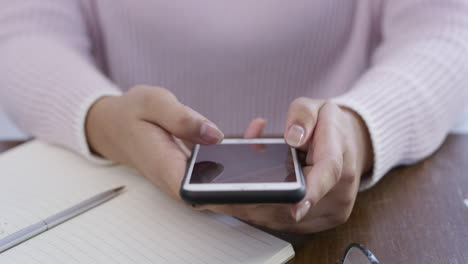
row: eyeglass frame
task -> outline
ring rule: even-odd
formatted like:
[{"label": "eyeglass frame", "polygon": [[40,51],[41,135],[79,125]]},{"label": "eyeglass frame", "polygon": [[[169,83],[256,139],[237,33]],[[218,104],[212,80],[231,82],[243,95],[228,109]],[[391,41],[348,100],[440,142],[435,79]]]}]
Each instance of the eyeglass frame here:
[{"label": "eyeglass frame", "polygon": [[380,263],[373,253],[368,249],[362,245],[358,243],[351,243],[346,249],[344,253],[343,257],[341,261],[341,264],[346,264],[346,259],[352,248],[356,248],[358,249],[367,257],[371,264],[380,264]]}]

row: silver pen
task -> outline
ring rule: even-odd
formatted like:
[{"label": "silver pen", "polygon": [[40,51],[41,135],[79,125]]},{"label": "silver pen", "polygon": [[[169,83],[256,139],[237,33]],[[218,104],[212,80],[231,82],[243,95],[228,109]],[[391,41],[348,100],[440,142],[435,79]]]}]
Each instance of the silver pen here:
[{"label": "silver pen", "polygon": [[103,203],[117,196],[124,188],[124,185],[116,188],[100,193],[71,207],[29,226],[11,234],[0,240],[0,253],[1,253],[31,238],[48,230],[62,223]]}]

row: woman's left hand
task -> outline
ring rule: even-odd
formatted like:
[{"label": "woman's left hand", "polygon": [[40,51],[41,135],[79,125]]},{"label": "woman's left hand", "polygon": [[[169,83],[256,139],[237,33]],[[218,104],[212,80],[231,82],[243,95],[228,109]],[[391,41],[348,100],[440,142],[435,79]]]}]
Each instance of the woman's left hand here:
[{"label": "woman's left hand", "polygon": [[[306,195],[302,201],[294,205],[286,204],[221,205],[202,206],[202,208],[231,215],[255,224],[265,226],[273,229],[305,233],[316,232],[332,228],[346,222],[350,215],[357,195],[361,175],[370,170],[373,162],[373,156],[371,143],[367,128],[361,118],[353,111],[322,100],[316,100],[302,97],[293,101],[290,106],[286,123],[285,138],[288,144],[305,152],[303,171],[306,182]],[[246,137],[257,137],[261,135],[265,122],[261,119],[255,119],[250,125],[246,133]]]}]

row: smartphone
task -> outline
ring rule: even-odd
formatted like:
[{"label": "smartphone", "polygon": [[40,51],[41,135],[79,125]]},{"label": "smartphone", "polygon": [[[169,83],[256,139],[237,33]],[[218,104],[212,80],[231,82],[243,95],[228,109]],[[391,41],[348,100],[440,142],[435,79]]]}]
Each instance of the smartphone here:
[{"label": "smartphone", "polygon": [[282,138],[233,139],[229,138],[216,145],[195,145],[192,152],[180,190],[180,195],[185,202],[192,204],[221,204],[244,203],[294,203],[302,200],[305,194],[305,183],[301,167],[296,149],[289,147]]}]

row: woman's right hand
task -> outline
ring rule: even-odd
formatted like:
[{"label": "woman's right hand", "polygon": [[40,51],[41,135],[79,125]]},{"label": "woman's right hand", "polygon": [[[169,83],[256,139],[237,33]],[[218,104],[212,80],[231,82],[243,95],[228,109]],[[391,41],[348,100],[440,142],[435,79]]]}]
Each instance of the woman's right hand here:
[{"label": "woman's right hand", "polygon": [[88,113],[86,121],[86,131],[88,143],[93,152],[110,160],[125,164],[136,169],[176,200],[179,200],[179,189],[185,170],[187,158],[187,153],[183,152],[183,147],[174,140],[173,136],[177,137],[190,144],[215,144],[221,142],[224,136],[222,132],[215,125],[200,114],[179,102],[173,94],[164,88],[144,86],[137,86],[120,96],[103,97],[92,106]]}]

